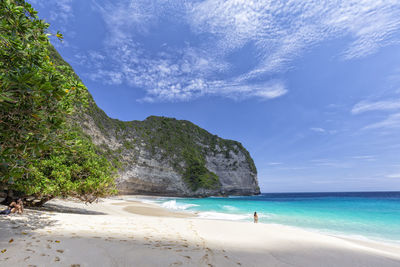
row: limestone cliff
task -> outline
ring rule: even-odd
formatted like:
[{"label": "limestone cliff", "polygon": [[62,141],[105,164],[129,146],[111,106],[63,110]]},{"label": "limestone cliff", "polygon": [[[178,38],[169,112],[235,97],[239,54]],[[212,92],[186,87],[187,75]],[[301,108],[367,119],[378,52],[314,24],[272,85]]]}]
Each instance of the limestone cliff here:
[{"label": "limestone cliff", "polygon": [[[72,121],[86,133],[91,140],[97,145],[99,152],[103,154],[117,166],[119,174],[117,180],[117,186],[121,194],[147,194],[169,196],[201,196],[224,195],[251,195],[260,193],[257,178],[257,171],[249,152],[238,142],[224,139],[212,134],[188,121],[182,121],[170,118],[152,116],[143,121],[133,121],[125,122],[110,118],[97,106],[94,100],[90,97],[88,108],[83,108],[78,111]],[[51,57],[57,66],[69,66],[51,45],[50,48]],[[79,80],[77,74],[75,78]]]},{"label": "limestone cliff", "polygon": [[121,194],[147,194],[169,196],[201,196],[224,195],[250,195],[259,193],[256,168],[253,161],[248,152],[239,142],[223,139],[204,130],[190,122],[171,118],[152,116],[143,121],[133,121],[125,122],[109,118],[93,101],[88,112],[84,116],[81,125],[92,140],[110,159],[119,162],[119,177],[117,181],[117,186]]}]

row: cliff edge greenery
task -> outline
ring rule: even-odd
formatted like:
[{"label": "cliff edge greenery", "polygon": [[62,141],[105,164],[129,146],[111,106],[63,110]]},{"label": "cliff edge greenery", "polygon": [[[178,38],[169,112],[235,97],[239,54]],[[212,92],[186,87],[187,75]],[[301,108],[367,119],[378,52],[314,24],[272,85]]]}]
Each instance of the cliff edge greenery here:
[{"label": "cliff edge greenery", "polygon": [[207,155],[214,155],[221,153],[228,159],[231,157],[231,153],[237,154],[240,152],[244,153],[245,158],[251,172],[255,174],[257,173],[256,167],[249,153],[239,142],[231,140],[224,139],[212,134],[189,121],[157,116],[151,116],[143,121],[122,121],[110,118],[91,100],[87,114],[91,117],[103,136],[108,136],[111,134],[115,137],[123,144],[123,148],[116,151],[110,151],[106,146],[103,149],[110,159],[121,154],[123,149],[130,150],[143,144],[150,153],[161,161],[167,161],[183,178],[193,192],[200,188],[210,189],[214,189],[218,188],[220,184],[218,176],[206,167],[206,159]]},{"label": "cliff edge greenery", "polygon": [[14,193],[18,197],[25,197],[32,204],[39,205],[56,196],[74,196],[90,202],[101,196],[105,196],[114,192],[114,169],[107,159],[98,153],[96,148],[80,129],[69,123],[67,118],[88,104],[89,95],[87,90],[69,66],[54,64],[55,50],[50,44],[49,37],[62,39],[61,33],[51,34],[48,30],[49,25],[38,18],[37,13],[29,4],[21,0],[1,0],[0,5],[0,163],[0,188],[8,191],[8,202]]}]

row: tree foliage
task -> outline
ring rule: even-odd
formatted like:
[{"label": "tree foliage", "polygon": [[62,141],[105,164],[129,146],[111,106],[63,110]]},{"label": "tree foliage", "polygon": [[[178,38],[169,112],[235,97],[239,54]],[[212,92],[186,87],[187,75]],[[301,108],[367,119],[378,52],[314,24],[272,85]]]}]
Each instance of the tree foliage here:
[{"label": "tree foliage", "polygon": [[88,138],[68,119],[88,104],[88,91],[76,76],[70,67],[54,63],[54,50],[49,41],[49,37],[62,39],[61,33],[51,34],[48,31],[49,24],[38,18],[37,13],[29,4],[22,0],[0,0],[0,7],[0,188],[17,191],[24,196],[33,196],[38,199],[45,200],[58,196],[75,196],[87,201],[92,201],[97,198],[114,192],[113,174],[114,170],[110,163],[102,156],[96,153],[96,148]]}]

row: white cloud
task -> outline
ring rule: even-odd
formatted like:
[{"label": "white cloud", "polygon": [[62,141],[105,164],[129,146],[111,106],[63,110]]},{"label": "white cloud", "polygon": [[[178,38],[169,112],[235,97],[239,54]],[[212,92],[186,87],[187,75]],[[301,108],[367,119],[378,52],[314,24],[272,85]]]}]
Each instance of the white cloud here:
[{"label": "white cloud", "polygon": [[56,20],[59,26],[60,24],[61,28],[60,30],[63,32],[67,32],[66,27],[70,21],[74,17],[72,5],[73,0],[58,0],[51,3],[51,4],[55,6],[52,8],[52,12],[50,14],[50,21],[55,22]]},{"label": "white cloud", "polygon": [[[72,4],[74,0],[62,0],[52,1],[34,0],[30,0],[29,3],[31,3],[33,7],[37,7],[44,8],[50,10],[50,15],[47,19],[49,20],[50,24],[57,23],[58,28],[54,30],[59,30],[64,33],[64,35],[68,32],[69,37],[70,36],[76,33],[67,30],[67,26],[74,17],[74,13],[73,11]],[[65,39],[64,44],[65,46]],[[39,16],[40,18],[40,13]]]},{"label": "white cloud", "polygon": [[400,173],[394,173],[392,174],[386,175],[387,178],[400,178]]},{"label": "white cloud", "polygon": [[102,70],[98,70],[98,71],[89,75],[89,77],[90,79],[95,81],[97,80],[101,80],[107,84],[113,85],[117,85],[122,83],[123,82],[124,74],[119,72],[109,71]]},{"label": "white cloud", "polygon": [[373,155],[362,155],[358,156],[354,156],[351,158],[359,160],[371,161],[375,161],[376,159],[377,158]]},{"label": "white cloud", "polygon": [[267,165],[272,166],[282,165],[284,163],[280,162],[268,162]]},{"label": "white cloud", "polygon": [[[288,70],[292,61],[323,41],[341,38],[346,38],[348,45],[341,53],[341,57],[346,60],[363,57],[375,52],[380,48],[391,44],[395,41],[395,33],[400,32],[400,4],[396,1],[354,0],[332,1],[269,1],[237,0],[176,1],[160,0],[149,1],[143,0],[124,0],[117,3],[109,1],[104,4],[94,1],[96,8],[102,16],[107,28],[106,53],[99,54],[113,59],[113,63],[106,66],[102,65],[99,58],[94,65],[94,57],[89,55],[94,67],[93,72],[103,71],[108,82],[124,82],[132,86],[144,89],[147,95],[140,100],[149,102],[162,101],[184,101],[207,95],[216,95],[239,100],[251,97],[265,100],[280,97],[288,92],[284,81],[274,80],[265,82],[265,75]],[[194,44],[187,41],[183,47],[175,48],[164,43],[156,52],[137,40],[147,36],[166,18],[188,26],[199,41]],[[242,73],[232,74],[232,66],[229,62],[228,56],[249,44],[255,47],[257,60],[252,68]],[[91,78],[99,79],[99,75],[89,74]]]},{"label": "white cloud", "polygon": [[386,119],[385,119],[379,122],[368,125],[363,128],[364,130],[373,129],[395,129],[400,128],[400,113],[397,113],[389,115]]},{"label": "white cloud", "polygon": [[89,51],[89,56],[94,60],[99,60],[101,61],[105,59],[105,56],[98,52],[94,51]]},{"label": "white cloud", "polygon": [[317,127],[313,127],[309,129],[313,131],[315,132],[324,133],[327,131],[325,129]]},{"label": "white cloud", "polygon": [[382,47],[390,44],[395,32],[400,30],[400,6],[398,1],[353,0],[335,1],[262,1],[240,0],[209,0],[195,3],[190,11],[190,22],[195,29],[201,32],[209,32],[216,35],[219,39],[218,45],[225,52],[239,48],[250,41],[255,43],[263,60],[260,62],[259,66],[244,76],[244,78],[256,77],[261,73],[281,70],[288,67],[287,63],[299,56],[306,50],[324,40],[345,37],[349,37],[353,40],[342,54],[345,59],[359,58],[373,53]]},{"label": "white cloud", "polygon": [[358,114],[369,111],[378,111],[393,110],[400,109],[400,99],[393,99],[395,100],[375,101],[377,102],[362,101],[358,103],[352,108],[351,113],[354,114]]},{"label": "white cloud", "polygon": [[352,166],[350,162],[346,161],[340,161],[332,159],[326,159],[322,158],[324,159],[318,159],[310,160],[311,163],[317,166],[321,166],[337,168],[351,168]]}]

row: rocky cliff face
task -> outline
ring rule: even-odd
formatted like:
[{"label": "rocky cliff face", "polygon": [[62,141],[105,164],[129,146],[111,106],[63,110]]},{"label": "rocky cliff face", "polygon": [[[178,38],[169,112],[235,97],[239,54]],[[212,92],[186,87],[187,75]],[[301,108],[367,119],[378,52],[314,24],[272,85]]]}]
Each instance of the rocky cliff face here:
[{"label": "rocky cliff face", "polygon": [[[109,118],[96,104],[89,95],[89,108],[79,108],[72,120],[97,146],[100,153],[104,154],[118,169],[117,186],[121,194],[145,194],[169,196],[197,196],[236,195],[251,195],[260,193],[257,178],[257,171],[249,152],[238,142],[224,139],[212,134],[188,121],[181,121],[170,118],[152,116],[143,121],[136,121],[124,122]],[[71,68],[51,45],[49,49],[52,59],[56,65]],[[75,73],[74,78],[81,81]]]},{"label": "rocky cliff face", "polygon": [[119,173],[117,181],[117,186],[121,194],[145,194],[169,196],[197,196],[234,195],[248,195],[259,194],[256,167],[248,152],[239,142],[223,139],[211,134],[188,121],[181,121],[169,118],[152,116],[143,121],[136,121],[124,122],[109,118],[93,101],[88,111],[81,120],[84,131],[101,150],[105,154],[118,165]]}]

